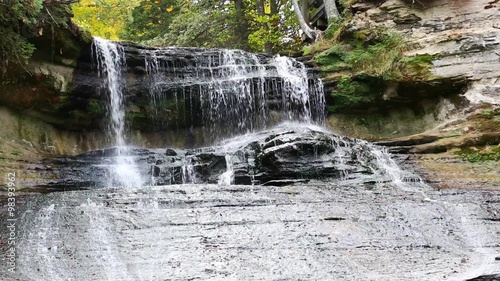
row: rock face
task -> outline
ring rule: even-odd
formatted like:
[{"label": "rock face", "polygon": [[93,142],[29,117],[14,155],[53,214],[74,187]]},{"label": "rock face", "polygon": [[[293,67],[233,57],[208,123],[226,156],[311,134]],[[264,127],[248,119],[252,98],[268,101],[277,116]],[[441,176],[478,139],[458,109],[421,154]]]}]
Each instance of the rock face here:
[{"label": "rock face", "polygon": [[[401,34],[408,47],[405,57],[432,57],[430,72],[433,76],[423,80],[390,82],[386,84],[383,98],[346,112],[333,114],[327,118],[329,126],[335,131],[349,136],[378,141],[382,144],[390,146],[393,152],[411,154],[416,154],[404,160],[411,163],[436,186],[446,188],[472,188],[499,189],[498,163],[497,150],[500,143],[500,8],[498,1],[483,0],[471,1],[437,0],[432,1],[386,0],[382,1],[357,1],[351,7],[354,16],[343,31],[347,34],[362,34],[367,31],[382,30]],[[471,163],[463,159],[471,159],[477,162]],[[483,164],[481,159],[487,159]]]},{"label": "rock face", "polygon": [[[179,149],[129,149],[129,157],[134,159],[133,165],[146,184],[155,185],[190,183],[207,183],[257,185],[283,185],[313,181],[322,181],[363,185],[369,187],[380,182],[391,181],[400,176],[401,180],[418,181],[416,176],[402,171],[384,154],[380,150],[365,142],[336,135],[325,131],[319,127],[294,123],[282,125],[272,130],[231,139],[212,147],[185,150]],[[34,168],[39,174],[39,182],[23,182],[22,186],[40,187],[47,190],[71,189],[112,186],[118,183],[113,182],[117,151],[112,149],[94,151],[73,157],[56,158]]]},{"label": "rock face", "polygon": [[417,85],[412,89],[400,83],[394,93],[384,101],[369,105],[355,112],[331,115],[329,119],[330,125],[338,131],[351,136],[373,139],[401,137],[433,129],[439,125],[468,111],[471,104],[484,103],[494,107],[500,105],[500,30],[500,6],[494,1],[487,0],[469,1],[441,0],[428,1],[388,0],[384,1],[355,1],[363,3],[353,4],[351,8],[354,15],[345,32],[349,33],[380,29],[402,34],[411,51],[406,52],[405,56],[426,55],[434,57],[431,71],[439,81],[447,81],[448,85],[441,88],[434,88],[433,83]]},{"label": "rock face", "polygon": [[[415,280],[425,281],[448,280],[498,280],[499,264],[495,259],[500,251],[500,200],[498,192],[484,191],[438,191],[428,188],[404,190],[390,184],[383,188],[368,190],[355,186],[336,188],[334,184],[278,187],[268,186],[249,186],[193,185],[187,184],[133,189],[106,189],[72,192],[57,192],[43,195],[37,194],[16,198],[18,217],[16,224],[18,238],[16,272],[12,279],[3,276],[8,264],[0,262],[0,279],[5,280],[24,280],[53,281],[55,275],[63,280],[120,280],[124,281],[149,280]],[[1,223],[7,222],[7,206],[1,205]],[[4,238],[8,233],[9,229],[2,224],[0,232]],[[5,251],[9,247],[2,243],[0,250]]]}]

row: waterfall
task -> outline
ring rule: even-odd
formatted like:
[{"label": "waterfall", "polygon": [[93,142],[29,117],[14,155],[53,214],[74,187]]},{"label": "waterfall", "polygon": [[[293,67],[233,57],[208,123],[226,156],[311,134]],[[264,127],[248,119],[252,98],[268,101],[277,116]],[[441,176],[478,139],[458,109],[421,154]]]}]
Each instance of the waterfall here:
[{"label": "waterfall", "polygon": [[110,167],[109,185],[129,186],[132,187],[142,186],[143,181],[136,169],[133,157],[128,156],[128,150],[125,140],[125,110],[123,88],[124,90],[124,79],[123,74],[126,67],[126,62],[123,47],[116,43],[96,37],[94,37],[94,47],[99,75],[103,80],[103,84],[105,88],[105,93],[109,95],[110,133],[116,147],[116,156],[113,163]]},{"label": "waterfall", "polygon": [[[16,254],[15,272],[6,280],[121,280],[339,280],[484,280],[473,277],[495,274],[493,281],[500,278],[498,267],[500,198],[498,191],[436,190],[428,187],[418,175],[402,169],[386,150],[367,142],[336,134],[323,127],[325,103],[322,82],[309,73],[303,64],[293,59],[250,54],[242,51],[192,48],[134,49],[127,55],[127,45],[95,38],[93,46],[103,97],[109,104],[109,136],[116,148],[93,151],[77,156],[47,160],[44,165],[51,168],[43,176],[53,180],[53,185],[65,188],[63,192],[19,194],[15,202],[5,202],[0,218],[10,226],[0,228],[0,250],[11,247]],[[203,132],[225,139],[209,147],[183,148],[133,148],[127,146],[126,101],[125,94],[136,97],[142,95],[153,108],[159,122],[191,122],[187,126],[203,128]],[[135,92],[125,85],[125,73],[148,86]],[[72,188],[111,187],[131,187],[126,189],[106,188],[67,191]],[[11,266],[0,262],[0,279],[5,280],[3,271]],[[17,232],[9,230],[14,221]],[[175,113],[183,118],[170,118]]]},{"label": "waterfall", "polygon": [[226,171],[219,176],[218,183],[220,185],[230,185],[234,183],[234,169],[232,159],[231,160],[232,156],[231,154],[226,154],[225,156],[226,168],[227,166]]},{"label": "waterfall", "polygon": [[147,77],[150,99],[154,108],[154,112],[160,116],[172,111],[180,113],[179,108],[187,107],[184,118],[201,118],[200,124],[213,139],[219,139],[241,133],[246,133],[265,128],[282,121],[300,121],[320,124],[324,123],[325,105],[323,86],[320,79],[310,77],[304,64],[294,59],[280,56],[271,58],[236,50],[182,48],[163,48],[154,50],[148,49],[142,50]]}]

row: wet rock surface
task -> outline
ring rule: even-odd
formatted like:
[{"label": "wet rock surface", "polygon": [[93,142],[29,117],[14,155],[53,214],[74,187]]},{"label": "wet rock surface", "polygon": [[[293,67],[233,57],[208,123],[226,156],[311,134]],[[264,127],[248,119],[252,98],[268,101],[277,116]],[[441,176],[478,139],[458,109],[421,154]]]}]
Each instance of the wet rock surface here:
[{"label": "wet rock surface", "polygon": [[[169,47],[165,48],[153,48],[126,42],[118,43],[125,62],[123,73],[123,90],[128,124],[131,128],[145,132],[164,130],[170,131],[203,126],[216,127],[220,130],[229,128],[234,131],[252,125],[271,122],[269,111],[284,111],[297,117],[305,113],[298,95],[299,90],[290,88],[290,77],[297,74],[285,73],[289,76],[283,76],[275,58],[261,54],[253,54],[238,50]],[[71,95],[75,97],[94,100],[103,113],[108,97],[106,88],[96,69],[93,56],[95,45],[81,57],[79,66],[76,70]],[[309,89],[311,100],[308,104],[311,111],[315,110],[320,113],[313,116],[324,116],[324,105],[313,98],[315,89],[321,86],[315,72],[304,68],[305,81],[304,90]],[[301,72],[302,64],[296,61],[290,61],[290,67]],[[72,106],[77,106],[83,102],[75,100]]]},{"label": "wet rock surface", "polygon": [[500,196],[499,192],[450,190],[439,192],[429,188],[389,184],[370,190],[355,186],[339,188],[332,184],[273,187],[265,186],[187,185],[63,192],[29,196],[19,205],[17,261],[17,270],[14,276],[20,280],[197,280],[470,280],[497,280],[500,268],[495,258],[500,254]]},{"label": "wet rock surface", "polygon": [[[316,126],[296,123],[286,123],[271,130],[246,135],[224,141],[212,147],[185,150],[168,148],[158,149],[128,149],[126,157],[130,159],[130,165],[136,169],[147,184],[158,185],[188,183],[221,183],[222,177],[227,177],[225,184],[245,184],[284,185],[314,181],[332,181],[348,183],[354,182],[363,186],[371,186],[378,182],[391,181],[391,175],[379,165],[379,161],[391,161],[387,156],[381,156],[381,151],[366,142],[339,136]],[[112,186],[121,181],[113,182],[113,169],[118,168],[115,159],[118,152],[116,148],[93,151],[73,157],[68,157],[49,159],[35,167],[30,167],[40,172],[40,182],[33,187],[49,190],[64,190]],[[28,187],[34,183],[25,182],[23,186]],[[412,180],[412,174],[406,180]]]}]

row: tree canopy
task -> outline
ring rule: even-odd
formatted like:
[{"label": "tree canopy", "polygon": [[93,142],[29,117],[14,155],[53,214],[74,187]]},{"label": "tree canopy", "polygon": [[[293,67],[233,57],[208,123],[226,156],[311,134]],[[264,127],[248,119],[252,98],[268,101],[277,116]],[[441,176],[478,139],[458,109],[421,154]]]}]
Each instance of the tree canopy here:
[{"label": "tree canopy", "polygon": [[232,1],[216,0],[87,0],[81,0],[79,4],[74,4],[75,22],[88,30],[94,35],[110,39],[116,39],[132,41],[158,46],[185,46],[237,48],[252,51],[281,52],[299,49],[301,42],[298,32],[299,28],[290,1],[280,0],[236,0]]},{"label": "tree canopy", "polygon": [[134,8],[139,2],[139,0],[81,0],[77,3],[73,4],[72,8],[74,13],[73,21],[79,26],[89,31],[92,35],[102,37],[107,39],[116,40],[122,39],[120,35],[128,22],[131,21],[131,13]]}]

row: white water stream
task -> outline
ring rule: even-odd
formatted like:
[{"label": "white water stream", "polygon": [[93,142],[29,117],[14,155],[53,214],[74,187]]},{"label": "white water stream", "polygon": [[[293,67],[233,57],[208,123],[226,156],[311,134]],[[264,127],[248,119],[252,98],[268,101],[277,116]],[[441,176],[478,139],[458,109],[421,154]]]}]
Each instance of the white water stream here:
[{"label": "white water stream", "polygon": [[116,155],[115,162],[109,168],[110,173],[108,186],[138,187],[142,186],[144,181],[137,171],[133,158],[128,155],[128,149],[125,139],[125,112],[124,89],[124,73],[126,66],[126,62],[123,49],[120,45],[114,42],[95,37],[93,43],[94,43],[97,65],[100,77],[104,79],[105,92],[109,95],[110,132],[116,147]]}]

